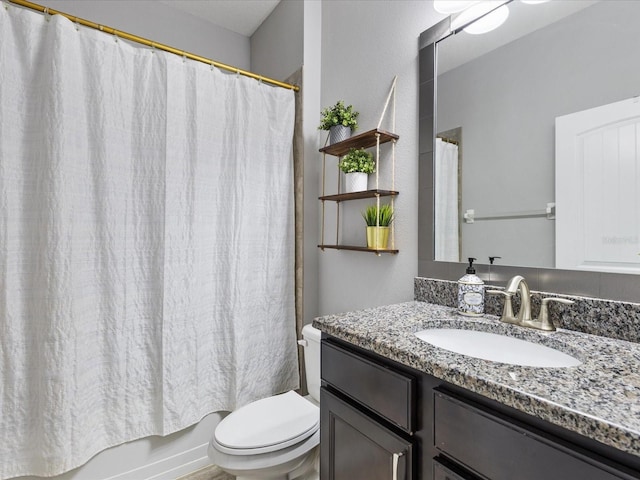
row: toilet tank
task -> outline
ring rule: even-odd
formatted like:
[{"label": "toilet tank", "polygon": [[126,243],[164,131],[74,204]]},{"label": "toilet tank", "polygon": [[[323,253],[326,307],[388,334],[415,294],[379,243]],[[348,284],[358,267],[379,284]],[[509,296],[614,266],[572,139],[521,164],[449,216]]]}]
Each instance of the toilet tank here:
[{"label": "toilet tank", "polygon": [[305,369],[307,382],[308,391],[312,398],[318,402],[320,401],[320,349],[321,331],[308,324],[303,327],[302,332],[303,339],[299,342],[304,348]]}]

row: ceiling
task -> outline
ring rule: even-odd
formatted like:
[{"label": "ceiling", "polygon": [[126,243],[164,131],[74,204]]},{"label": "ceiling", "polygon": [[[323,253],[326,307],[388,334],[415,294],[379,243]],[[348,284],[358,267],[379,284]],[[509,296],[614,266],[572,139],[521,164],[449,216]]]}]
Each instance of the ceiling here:
[{"label": "ceiling", "polygon": [[162,3],[185,12],[219,26],[248,37],[252,35],[278,4],[281,0],[157,0]]}]

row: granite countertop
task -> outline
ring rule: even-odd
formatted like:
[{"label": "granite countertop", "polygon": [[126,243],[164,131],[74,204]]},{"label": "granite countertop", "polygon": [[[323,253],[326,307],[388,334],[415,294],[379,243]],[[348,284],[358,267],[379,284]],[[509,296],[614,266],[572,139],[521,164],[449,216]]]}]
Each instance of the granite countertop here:
[{"label": "granite countertop", "polygon": [[[545,333],[500,322],[497,316],[465,317],[452,308],[423,302],[415,301],[318,318],[313,321],[313,326],[328,334],[408,366],[497,401],[501,403],[634,455],[640,456],[640,344],[568,330]],[[581,360],[582,364],[576,367],[560,368],[541,368],[517,366],[488,361],[454,353],[431,345],[417,338],[414,333],[427,328],[444,328],[448,327],[472,329],[504,334],[541,343],[565,352]]]}]

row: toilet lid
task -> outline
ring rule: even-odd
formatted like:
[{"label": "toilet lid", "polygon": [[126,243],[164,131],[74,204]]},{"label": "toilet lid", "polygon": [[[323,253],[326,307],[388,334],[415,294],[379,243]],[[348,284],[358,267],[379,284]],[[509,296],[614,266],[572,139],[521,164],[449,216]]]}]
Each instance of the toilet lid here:
[{"label": "toilet lid", "polygon": [[215,440],[219,445],[232,449],[259,449],[261,453],[278,449],[297,443],[314,433],[319,428],[319,408],[296,393],[291,391],[283,394],[259,400],[245,406],[231,413],[218,424],[214,434]]}]

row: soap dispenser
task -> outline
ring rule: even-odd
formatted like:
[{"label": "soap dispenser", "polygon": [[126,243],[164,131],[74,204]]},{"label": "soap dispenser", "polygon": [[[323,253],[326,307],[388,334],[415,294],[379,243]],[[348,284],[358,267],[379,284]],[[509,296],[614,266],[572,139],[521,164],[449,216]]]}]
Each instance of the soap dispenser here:
[{"label": "soap dispenser", "polygon": [[472,265],[476,258],[468,258],[469,264],[466,270],[466,274],[458,281],[458,309],[460,314],[468,316],[482,316],[484,313],[484,283],[475,273],[475,269]]}]

